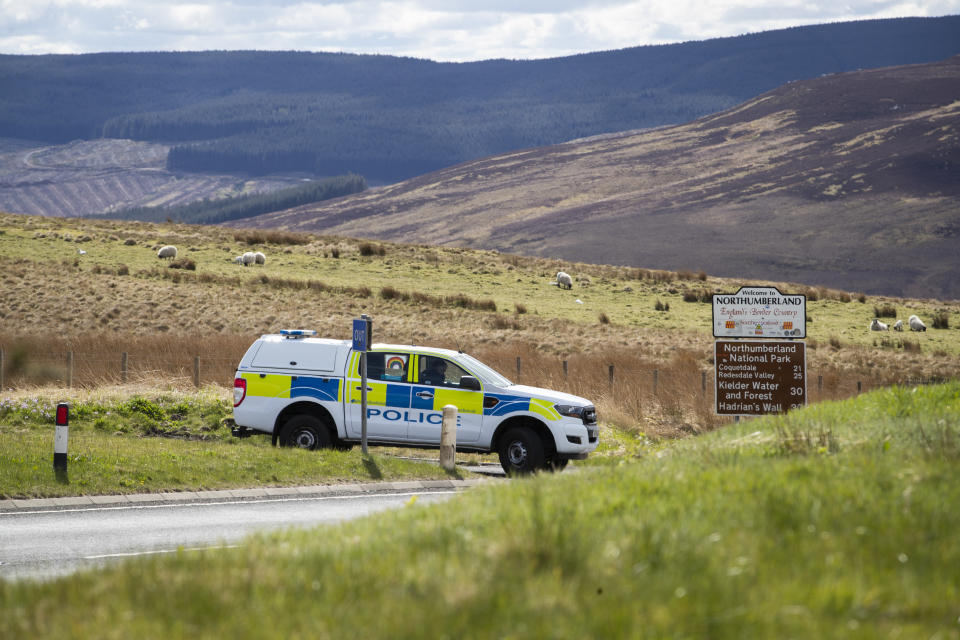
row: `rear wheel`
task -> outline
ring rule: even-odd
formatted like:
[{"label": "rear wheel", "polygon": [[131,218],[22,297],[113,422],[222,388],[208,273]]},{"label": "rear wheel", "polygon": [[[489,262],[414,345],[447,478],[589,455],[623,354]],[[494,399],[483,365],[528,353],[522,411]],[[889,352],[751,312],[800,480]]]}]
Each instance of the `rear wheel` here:
[{"label": "rear wheel", "polygon": [[313,415],[301,414],[292,417],[284,425],[281,431],[279,442],[281,446],[294,447],[311,450],[330,447],[332,442],[330,432],[325,423]]},{"label": "rear wheel", "polygon": [[539,437],[533,430],[523,427],[514,427],[507,431],[499,442],[498,452],[501,465],[508,475],[515,475],[528,474],[544,468],[546,463],[543,444]]}]

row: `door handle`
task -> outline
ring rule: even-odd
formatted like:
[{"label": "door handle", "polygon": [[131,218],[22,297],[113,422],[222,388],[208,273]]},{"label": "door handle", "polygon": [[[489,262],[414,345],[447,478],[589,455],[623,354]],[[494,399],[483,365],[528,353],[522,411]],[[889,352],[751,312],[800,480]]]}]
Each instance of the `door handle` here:
[{"label": "door handle", "polygon": [[429,398],[434,398],[434,394],[430,392],[426,391],[420,391],[416,393],[417,397],[426,399]]},{"label": "door handle", "polygon": [[[357,386],[356,388],[355,386],[355,390],[359,391],[363,390],[361,386]],[[366,389],[368,392],[373,390],[373,388],[368,386],[367,387]]]}]

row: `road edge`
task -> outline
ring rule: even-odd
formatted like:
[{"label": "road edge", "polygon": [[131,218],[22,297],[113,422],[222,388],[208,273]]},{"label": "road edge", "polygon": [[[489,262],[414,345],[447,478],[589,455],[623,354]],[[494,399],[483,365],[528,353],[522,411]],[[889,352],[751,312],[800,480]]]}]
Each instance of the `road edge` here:
[{"label": "road edge", "polygon": [[497,482],[493,477],[463,480],[442,479],[438,480],[424,480],[282,487],[269,487],[200,491],[167,492],[132,494],[73,496],[27,499],[0,499],[0,515],[40,510],[92,508],[192,503],[209,503],[250,500],[286,499],[293,497],[320,497],[358,495],[377,493],[429,492],[443,490],[460,490]]}]

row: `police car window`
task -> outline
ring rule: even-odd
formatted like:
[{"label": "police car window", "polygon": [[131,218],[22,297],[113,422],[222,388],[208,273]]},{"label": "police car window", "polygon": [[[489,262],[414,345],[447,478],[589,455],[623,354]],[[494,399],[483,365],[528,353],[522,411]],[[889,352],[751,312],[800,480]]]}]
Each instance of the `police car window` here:
[{"label": "police car window", "polygon": [[396,381],[406,381],[406,374],[408,367],[410,355],[406,354],[375,352],[369,352],[367,355],[367,378],[373,380]]},{"label": "police car window", "polygon": [[468,374],[460,367],[454,363],[442,358],[431,356],[421,356],[420,359],[421,366],[419,379],[421,383],[436,386],[459,386],[460,377]]}]

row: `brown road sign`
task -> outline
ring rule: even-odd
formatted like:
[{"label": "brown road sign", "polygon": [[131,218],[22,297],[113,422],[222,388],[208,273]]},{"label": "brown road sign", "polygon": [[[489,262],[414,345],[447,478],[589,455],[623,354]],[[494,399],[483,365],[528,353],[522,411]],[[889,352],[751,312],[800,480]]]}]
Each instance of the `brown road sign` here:
[{"label": "brown road sign", "polygon": [[716,340],[715,345],[715,412],[719,415],[760,415],[783,412],[806,405],[806,386],[805,343],[798,341],[732,341]]}]

